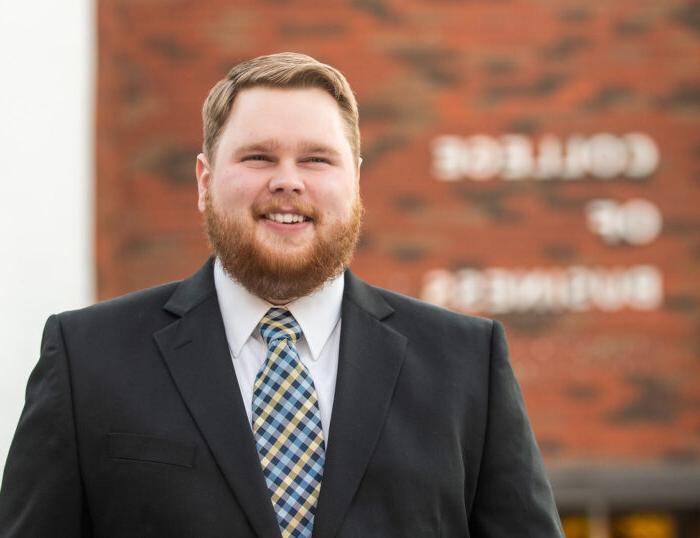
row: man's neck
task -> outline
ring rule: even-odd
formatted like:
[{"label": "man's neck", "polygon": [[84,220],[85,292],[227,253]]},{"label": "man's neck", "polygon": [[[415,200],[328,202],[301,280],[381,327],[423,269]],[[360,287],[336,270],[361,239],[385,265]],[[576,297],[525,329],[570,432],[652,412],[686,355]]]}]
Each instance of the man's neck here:
[{"label": "man's neck", "polygon": [[265,298],[266,297],[262,297],[260,298],[275,306],[285,306],[297,299],[297,298],[288,299],[284,300]]}]

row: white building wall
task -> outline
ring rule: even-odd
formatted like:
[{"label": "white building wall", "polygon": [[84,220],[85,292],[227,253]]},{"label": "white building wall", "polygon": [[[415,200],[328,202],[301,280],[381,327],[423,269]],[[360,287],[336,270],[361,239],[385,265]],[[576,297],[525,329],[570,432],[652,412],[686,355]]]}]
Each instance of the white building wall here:
[{"label": "white building wall", "polygon": [[0,0],[0,64],[2,71],[0,86],[0,174],[2,189],[0,206],[0,469],[4,469],[7,453],[23,404],[27,378],[38,358],[40,339],[45,319],[52,313],[84,306],[94,300],[93,228],[93,96],[96,37],[93,0],[71,0],[64,2],[45,0]]}]

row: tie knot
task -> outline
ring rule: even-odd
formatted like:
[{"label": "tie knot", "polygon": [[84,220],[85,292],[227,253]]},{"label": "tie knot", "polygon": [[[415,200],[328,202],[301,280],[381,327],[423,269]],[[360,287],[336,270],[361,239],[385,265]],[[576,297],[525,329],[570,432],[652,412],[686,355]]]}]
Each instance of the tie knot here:
[{"label": "tie knot", "polygon": [[301,329],[298,323],[291,313],[287,309],[281,308],[271,308],[262,319],[260,325],[260,332],[268,347],[275,341],[282,339],[291,340],[294,344],[301,335]]}]

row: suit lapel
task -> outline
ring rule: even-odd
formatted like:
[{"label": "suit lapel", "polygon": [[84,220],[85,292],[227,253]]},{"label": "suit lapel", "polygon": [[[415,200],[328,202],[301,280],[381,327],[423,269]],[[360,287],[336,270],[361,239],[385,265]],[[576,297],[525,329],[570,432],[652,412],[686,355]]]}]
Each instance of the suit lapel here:
[{"label": "suit lapel", "polygon": [[257,534],[266,537],[281,536],[261,469],[254,440],[241,397],[231,359],[213,282],[213,268],[210,260],[196,275],[182,283],[168,303],[166,309],[182,317],[153,335],[181,395],[219,466]]},{"label": "suit lapel", "polygon": [[407,338],[381,322],[394,311],[377,292],[347,272],[342,310],[342,324],[339,363],[324,474],[313,534],[313,538],[330,538],[335,535],[359,485],[382,429],[405,354]]}]

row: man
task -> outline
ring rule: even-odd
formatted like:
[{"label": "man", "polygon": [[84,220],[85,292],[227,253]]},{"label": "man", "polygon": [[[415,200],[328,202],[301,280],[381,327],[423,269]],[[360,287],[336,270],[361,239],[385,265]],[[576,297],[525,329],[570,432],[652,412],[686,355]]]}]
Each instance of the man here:
[{"label": "man", "polygon": [[340,537],[561,537],[561,529],[543,467],[508,360],[503,330],[497,322],[458,315],[368,285],[346,270],[359,234],[362,209],[359,193],[360,150],[357,105],[346,79],[336,70],[305,55],[286,53],[257,58],[238,65],[212,89],[204,105],[204,152],[197,157],[198,203],[215,256],[191,278],[48,319],[40,359],[28,385],[27,400],[7,462],[0,498],[0,537],[56,537]]}]

